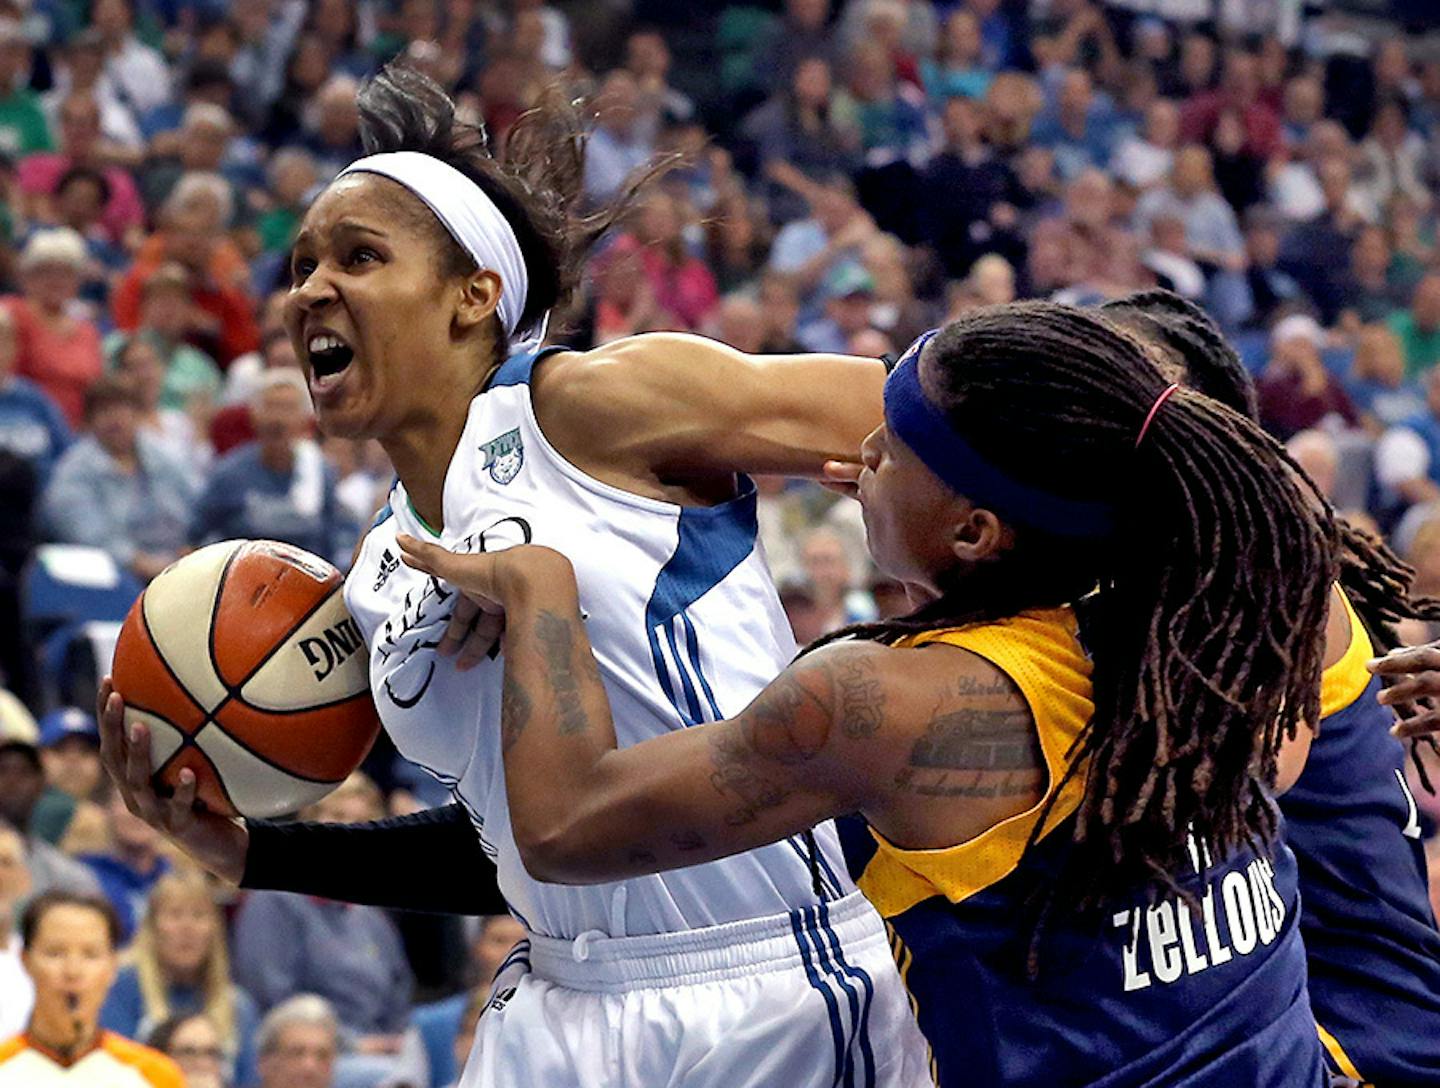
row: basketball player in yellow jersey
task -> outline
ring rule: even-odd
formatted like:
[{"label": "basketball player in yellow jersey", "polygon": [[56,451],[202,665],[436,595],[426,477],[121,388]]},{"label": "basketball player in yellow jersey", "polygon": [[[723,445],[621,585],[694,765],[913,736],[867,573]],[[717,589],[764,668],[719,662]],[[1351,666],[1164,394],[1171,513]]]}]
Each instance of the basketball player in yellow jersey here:
[{"label": "basketball player in yellow jersey", "polygon": [[184,1076],[171,1059],[156,1051],[98,1028],[98,1013],[115,975],[119,923],[110,905],[102,900],[53,891],[37,897],[27,908],[20,927],[23,941],[22,963],[36,985],[35,1007],[26,1033],[0,1043],[0,1088],[183,1088]]},{"label": "basketball player in yellow jersey", "polygon": [[800,658],[735,719],[688,728],[617,751],[609,705],[586,640],[568,562],[543,548],[464,556],[402,536],[406,562],[462,590],[473,607],[457,612],[445,641],[453,651],[474,627],[505,634],[505,773],[516,840],[526,864],[539,879],[589,883],[696,863],[782,838],[830,816],[859,812],[868,824],[860,884],[887,919],[941,1085],[1314,1087],[1326,1078],[1305,984],[1294,857],[1276,841],[1279,820],[1264,784],[1277,776],[1280,742],[1317,714],[1327,590],[1336,573],[1335,527],[1272,442],[1238,413],[1165,382],[1133,341],[1093,314],[1048,304],[1025,304],[973,313],[911,347],[885,385],[885,423],[865,442],[859,488],[871,550],[881,568],[904,584],[915,611]]}]

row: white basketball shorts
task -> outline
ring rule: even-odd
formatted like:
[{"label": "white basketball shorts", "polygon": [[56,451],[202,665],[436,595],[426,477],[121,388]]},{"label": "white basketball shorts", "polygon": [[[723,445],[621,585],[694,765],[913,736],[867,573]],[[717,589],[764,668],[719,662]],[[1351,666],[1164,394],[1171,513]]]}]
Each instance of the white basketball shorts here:
[{"label": "white basketball shorts", "polygon": [[878,915],[859,892],[837,901],[779,915],[670,934],[623,938],[584,934],[572,941],[532,936],[517,947],[496,978],[491,1001],[481,1018],[460,1088],[894,1088],[931,1088],[929,1050],[914,1020]]}]

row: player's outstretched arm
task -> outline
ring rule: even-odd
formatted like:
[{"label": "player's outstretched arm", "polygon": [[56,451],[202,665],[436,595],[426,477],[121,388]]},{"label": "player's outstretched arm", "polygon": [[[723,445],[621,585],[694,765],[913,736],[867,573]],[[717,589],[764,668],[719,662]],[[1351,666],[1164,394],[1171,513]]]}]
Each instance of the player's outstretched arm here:
[{"label": "player's outstretched arm", "polygon": [[570,883],[600,882],[696,864],[783,839],[838,814],[864,810],[874,783],[906,758],[885,729],[885,703],[895,686],[887,677],[886,660],[904,653],[870,643],[829,647],[790,666],[735,719],[680,730],[619,750],[604,686],[581,620],[573,570],[565,557],[547,549],[527,546],[489,555],[458,555],[403,535],[399,541],[407,563],[443,579],[480,603],[489,614],[504,611],[503,745],[507,790],[515,840],[527,869],[538,879]]},{"label": "player's outstretched arm", "polygon": [[655,333],[629,337],[587,353],[561,356],[538,371],[536,405],[543,431],[566,456],[591,472],[601,467],[635,478],[689,478],[746,473],[820,477],[826,460],[857,462],[861,441],[882,421],[885,368],[879,359],[823,354],[762,356],[743,353],[713,340],[689,334]]}]

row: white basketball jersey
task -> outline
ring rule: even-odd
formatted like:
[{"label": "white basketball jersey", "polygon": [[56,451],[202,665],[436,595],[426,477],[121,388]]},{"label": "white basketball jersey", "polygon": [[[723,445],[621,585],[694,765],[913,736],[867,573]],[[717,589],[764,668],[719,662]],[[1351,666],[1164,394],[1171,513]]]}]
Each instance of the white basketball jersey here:
[{"label": "white basketball jersey", "polygon": [[[566,461],[543,437],[534,415],[528,382],[538,356],[521,354],[506,361],[487,390],[475,398],[444,482],[442,545],[457,551],[494,551],[528,541],[566,554],[575,567],[579,596],[622,748],[672,730],[735,716],[791,661],[796,647],[757,540],[756,497],[747,480],[742,496],[716,508],[683,507],[629,493],[594,479]],[[434,539],[397,482],[388,509],[366,537],[346,584],[346,600],[370,647],[372,688],[385,727],[401,753],[445,782],[467,810],[498,870],[500,888],[515,914],[532,932],[562,938],[597,930],[611,936],[666,933],[774,914],[816,903],[809,851],[799,837],[716,862],[606,885],[572,886],[536,882],[525,871],[512,838],[501,753],[500,700],[502,661],[497,658],[463,673],[434,651],[455,600],[452,589],[399,563],[398,532]],[[851,892],[834,827],[828,822],[815,830],[826,899]]]}]

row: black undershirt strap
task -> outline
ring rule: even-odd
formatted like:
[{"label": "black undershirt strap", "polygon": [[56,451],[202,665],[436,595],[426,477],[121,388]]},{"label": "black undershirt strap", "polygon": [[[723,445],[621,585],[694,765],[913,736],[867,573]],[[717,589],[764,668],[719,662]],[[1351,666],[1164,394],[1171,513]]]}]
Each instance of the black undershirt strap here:
[{"label": "black undershirt strap", "polygon": [[504,914],[508,909],[498,887],[495,866],[482,850],[477,832],[460,804],[452,804],[413,815],[360,824],[248,821],[249,845],[241,888],[281,890],[353,903],[408,910],[469,915]]}]

